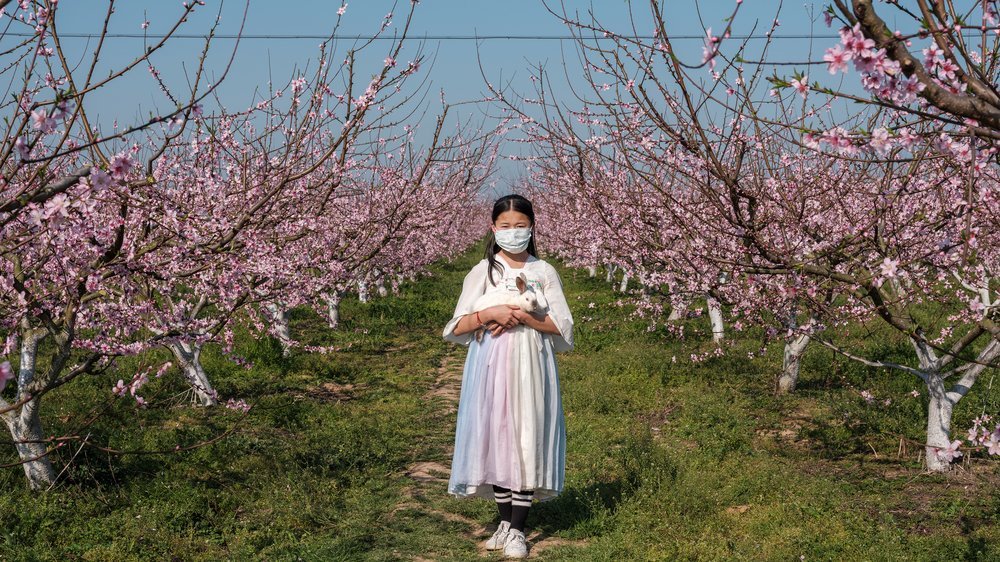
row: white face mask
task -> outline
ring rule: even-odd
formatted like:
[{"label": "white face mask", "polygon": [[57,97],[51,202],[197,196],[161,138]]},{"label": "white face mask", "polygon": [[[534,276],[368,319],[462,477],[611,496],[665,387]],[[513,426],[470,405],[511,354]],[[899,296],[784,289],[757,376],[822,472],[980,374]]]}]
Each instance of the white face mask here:
[{"label": "white face mask", "polygon": [[497,244],[503,249],[510,253],[517,254],[527,249],[532,235],[532,228],[513,228],[511,229],[501,229],[495,231],[495,239]]}]

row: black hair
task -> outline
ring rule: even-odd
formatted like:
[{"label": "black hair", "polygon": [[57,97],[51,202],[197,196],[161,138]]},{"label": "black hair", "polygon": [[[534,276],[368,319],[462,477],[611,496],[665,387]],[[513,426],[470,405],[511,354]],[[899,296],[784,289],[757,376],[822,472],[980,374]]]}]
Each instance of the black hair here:
[{"label": "black hair", "polygon": [[[491,215],[491,223],[495,223],[500,214],[511,210],[522,213],[528,217],[533,228],[535,224],[535,216],[531,202],[523,196],[516,194],[500,197],[494,204]],[[489,262],[488,277],[491,284],[496,285],[493,275],[495,269],[501,275],[504,267],[498,262],[496,255],[501,249],[495,240],[495,236],[492,230],[488,231],[485,255],[485,259]],[[532,256],[537,257],[534,232],[527,246],[527,252]]]}]

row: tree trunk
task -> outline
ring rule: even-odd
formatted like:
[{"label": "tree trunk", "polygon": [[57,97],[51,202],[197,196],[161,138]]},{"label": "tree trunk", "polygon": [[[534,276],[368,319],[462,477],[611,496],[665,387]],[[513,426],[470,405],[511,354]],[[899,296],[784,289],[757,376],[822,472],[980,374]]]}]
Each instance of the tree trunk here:
[{"label": "tree trunk", "polygon": [[587,267],[588,271],[588,275],[591,279],[592,278],[596,277],[597,273],[597,266],[596,264],[592,264]]},{"label": "tree trunk", "polygon": [[384,274],[379,270],[376,276],[376,280],[375,280],[378,296],[385,298],[388,294],[388,290],[385,284]]},{"label": "tree trunk", "polygon": [[672,301],[672,307],[667,319],[669,321],[676,321],[681,320],[684,316],[687,310],[688,306],[688,302],[681,302],[675,305],[674,306]]},{"label": "tree trunk", "polygon": [[201,344],[181,341],[167,345],[173,354],[185,378],[191,386],[198,402],[203,406],[214,406],[218,405],[217,393],[213,388],[200,362]]},{"label": "tree trunk", "polygon": [[367,285],[364,279],[358,279],[358,298],[361,303],[367,303],[369,299],[368,290]]},{"label": "tree trunk", "polygon": [[[16,409],[5,412],[2,416],[12,437],[30,487],[34,490],[47,489],[55,482],[57,475],[48,455],[39,414],[40,396],[29,400]],[[44,331],[27,329],[21,336],[20,362],[18,374],[18,398],[23,399],[23,392],[34,380],[35,374],[38,344],[47,335]],[[10,407],[5,400],[0,399],[0,403],[5,409]]]},{"label": "tree trunk", "polygon": [[282,346],[282,352],[285,357],[290,356],[291,344],[291,339],[289,325],[289,311],[283,307],[279,307],[276,303],[268,303],[266,307],[270,314],[272,321],[275,325],[276,336]]},{"label": "tree trunk", "polygon": [[936,454],[938,450],[949,447],[953,409],[970,390],[987,366],[993,364],[1000,355],[1000,340],[990,339],[975,359],[975,363],[968,364],[957,381],[951,384],[948,390],[938,367],[940,363],[931,348],[925,344],[911,340],[918,354],[929,393],[926,445],[925,451],[927,468],[932,471],[947,471],[950,466],[950,459],[940,459]]},{"label": "tree trunk", "polygon": [[341,299],[341,296],[339,292],[334,292],[326,295],[328,323],[331,329],[336,329],[339,324],[339,307]]},{"label": "tree trunk", "polygon": [[610,284],[614,282],[614,276],[617,270],[617,266],[613,264],[607,264],[606,269],[606,282]]},{"label": "tree trunk", "polygon": [[15,445],[30,487],[34,490],[47,489],[55,482],[57,475],[48,455],[46,445],[43,441],[45,437],[38,412],[40,404],[40,398],[34,398],[23,405],[10,421],[5,420]]},{"label": "tree trunk", "polygon": [[[810,336],[806,334],[797,334],[789,341],[785,342],[782,371],[778,378],[776,389],[776,395],[782,395],[789,394],[795,390],[800,369],[800,359],[810,340]],[[788,330],[794,332],[798,327],[798,311],[794,306],[788,315],[785,325]]]},{"label": "tree trunk", "polygon": [[802,355],[810,340],[810,335],[800,334],[785,344],[782,371],[778,378],[776,392],[779,395],[789,394],[795,390],[800,369],[800,360]]},{"label": "tree trunk", "polygon": [[709,296],[707,299],[707,305],[713,336],[713,341],[716,343],[720,343],[724,338],[724,326],[722,317],[721,304],[713,297]]},{"label": "tree trunk", "polygon": [[404,280],[403,274],[396,274],[393,281],[391,285],[392,289],[393,296],[398,296],[401,294],[400,287]]},{"label": "tree trunk", "polygon": [[625,293],[627,289],[630,276],[628,272],[624,272],[619,288],[619,292]]},{"label": "tree trunk", "polygon": [[927,376],[927,386],[930,398],[928,408],[927,430],[925,454],[927,468],[931,471],[942,472],[950,469],[950,460],[939,458],[937,454],[938,449],[944,450],[950,446],[950,433],[954,403],[948,397],[944,383],[939,374],[931,371]]}]

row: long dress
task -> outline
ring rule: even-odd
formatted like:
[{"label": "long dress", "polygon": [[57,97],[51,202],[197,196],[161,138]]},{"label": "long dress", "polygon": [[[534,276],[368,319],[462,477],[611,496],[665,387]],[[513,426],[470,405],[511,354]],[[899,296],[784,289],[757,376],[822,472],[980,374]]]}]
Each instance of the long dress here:
[{"label": "long dress", "polygon": [[[448,492],[458,497],[478,497],[493,499],[493,484],[517,491],[533,490],[535,500],[544,501],[554,498],[562,491],[564,481],[566,433],[554,352],[573,349],[573,320],[563,293],[561,280],[555,269],[543,260],[530,256],[522,268],[512,268],[499,253],[495,258],[504,267],[502,276],[494,272],[495,286],[487,278],[488,261],[484,259],[467,274],[455,313],[442,333],[446,340],[469,346],[463,373],[457,416],[455,443]],[[488,330],[479,341],[470,333],[457,336],[452,333],[459,320],[473,311],[472,304],[485,292],[501,291],[516,292],[515,278],[522,272],[533,289],[541,291],[548,303],[547,313],[561,331],[559,335],[543,333],[520,324],[494,338]]]}]

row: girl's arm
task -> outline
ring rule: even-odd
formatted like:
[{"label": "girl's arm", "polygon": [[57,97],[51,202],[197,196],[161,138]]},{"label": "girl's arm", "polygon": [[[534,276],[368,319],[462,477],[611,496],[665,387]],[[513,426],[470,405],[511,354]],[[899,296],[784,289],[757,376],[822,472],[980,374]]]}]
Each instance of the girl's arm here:
[{"label": "girl's arm", "polygon": [[510,324],[511,326],[516,325],[519,321],[516,315],[521,310],[515,305],[498,305],[481,310],[478,314],[478,320],[476,313],[467,314],[460,319],[453,330],[453,334],[457,336],[474,331],[480,327],[479,319],[484,324],[491,322],[496,322],[500,325]]},{"label": "girl's arm", "polygon": [[547,314],[541,317],[519,310],[515,310],[512,314],[522,324],[532,328],[540,332],[558,335],[562,334],[552,318]]}]

